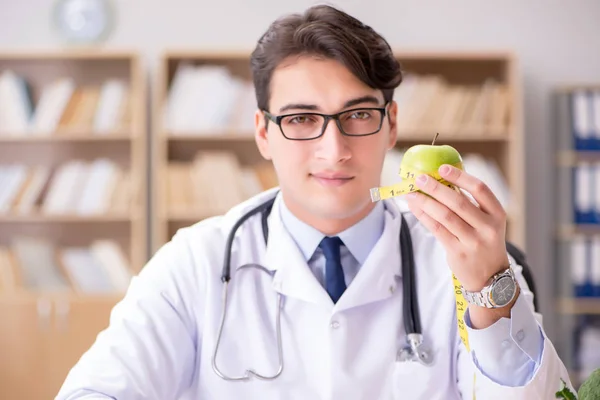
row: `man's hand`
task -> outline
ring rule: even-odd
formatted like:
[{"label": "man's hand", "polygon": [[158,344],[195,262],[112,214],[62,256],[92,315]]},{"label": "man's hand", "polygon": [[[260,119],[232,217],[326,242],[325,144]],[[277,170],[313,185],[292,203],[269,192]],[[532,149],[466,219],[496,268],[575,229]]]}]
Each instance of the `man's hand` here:
[{"label": "man's hand", "polygon": [[[509,264],[505,242],[506,222],[506,213],[501,204],[487,185],[480,180],[459,169],[449,165],[442,165],[439,170],[440,175],[447,181],[469,193],[475,201],[474,203],[466,194],[448,187],[425,174],[417,178],[416,183],[420,190],[430,196],[417,192],[407,195],[407,201],[410,209],[414,214],[436,237],[446,249],[448,265],[466,290],[479,291],[488,284],[491,277],[495,274],[506,269]],[[510,316],[510,304],[505,311],[495,310],[497,315]],[[487,319],[478,325],[487,325],[494,322],[497,318]]]}]

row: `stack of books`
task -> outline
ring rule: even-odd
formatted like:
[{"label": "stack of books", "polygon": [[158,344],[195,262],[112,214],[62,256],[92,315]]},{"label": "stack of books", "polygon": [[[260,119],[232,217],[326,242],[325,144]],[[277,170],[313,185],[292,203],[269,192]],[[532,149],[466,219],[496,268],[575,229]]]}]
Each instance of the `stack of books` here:
[{"label": "stack of books", "polygon": [[72,77],[64,77],[55,79],[43,87],[38,102],[34,104],[31,87],[25,79],[11,70],[6,69],[0,75],[0,135],[15,137],[27,135],[46,136],[60,135],[65,133],[85,135],[90,134],[104,135],[116,132],[126,131],[130,127],[131,108],[130,93],[126,82],[119,79],[108,79],[101,84],[77,85]]},{"label": "stack of books", "polygon": [[177,68],[163,109],[164,117],[164,127],[171,135],[207,135],[240,133],[245,136],[254,131],[254,113],[256,109],[256,102],[253,83],[232,74],[227,67],[216,65],[195,65],[188,63],[182,63]]},{"label": "stack of books", "polygon": [[135,197],[137,184],[128,171],[123,169],[112,160],[105,158],[99,158],[92,161],[74,159],[60,164],[53,168],[48,166],[33,166],[21,164],[0,164],[0,215],[22,214],[69,215],[84,215],[127,214],[130,210]]},{"label": "stack of books", "polygon": [[96,239],[88,246],[58,246],[49,240],[36,237],[20,236],[12,239],[12,243],[7,246],[0,246],[0,292],[17,292],[21,291],[49,293],[74,292],[80,294],[121,294],[125,292],[132,277],[131,269],[127,258],[117,243],[107,239]]},{"label": "stack of books", "polygon": [[277,186],[277,180],[272,164],[267,162],[249,166],[240,163],[235,153],[223,150],[215,150],[213,151],[199,151],[191,162],[181,161],[171,161],[168,166],[168,199],[169,209],[172,214],[194,213],[204,215],[212,215],[224,213],[235,205],[267,189]]},{"label": "stack of books", "polygon": [[394,98],[398,105],[398,129],[402,132],[438,132],[446,137],[472,135],[484,139],[486,134],[491,135],[502,135],[507,133],[509,124],[511,98],[507,86],[492,79],[487,79],[482,85],[464,85],[448,83],[443,77],[436,75],[420,75],[408,72],[403,82],[395,92]]}]

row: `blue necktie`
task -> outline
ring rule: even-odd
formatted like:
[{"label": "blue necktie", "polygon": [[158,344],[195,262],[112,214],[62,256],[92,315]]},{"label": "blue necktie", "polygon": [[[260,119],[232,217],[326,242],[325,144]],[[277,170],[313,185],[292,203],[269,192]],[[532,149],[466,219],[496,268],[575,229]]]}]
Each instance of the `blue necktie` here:
[{"label": "blue necktie", "polygon": [[335,304],[344,292],[346,288],[343,269],[341,264],[340,249],[342,242],[339,237],[324,237],[319,246],[323,251],[326,261],[325,285],[328,293]]}]

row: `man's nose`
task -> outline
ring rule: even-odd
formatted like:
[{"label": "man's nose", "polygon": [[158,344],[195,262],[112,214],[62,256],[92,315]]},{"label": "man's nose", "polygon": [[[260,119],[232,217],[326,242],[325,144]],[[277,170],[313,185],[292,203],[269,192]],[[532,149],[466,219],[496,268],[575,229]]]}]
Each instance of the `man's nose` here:
[{"label": "man's nose", "polygon": [[326,126],[323,134],[320,139],[320,144],[318,153],[319,157],[334,162],[342,161],[350,157],[350,150],[348,144],[348,137],[342,134],[335,119],[329,119]]}]

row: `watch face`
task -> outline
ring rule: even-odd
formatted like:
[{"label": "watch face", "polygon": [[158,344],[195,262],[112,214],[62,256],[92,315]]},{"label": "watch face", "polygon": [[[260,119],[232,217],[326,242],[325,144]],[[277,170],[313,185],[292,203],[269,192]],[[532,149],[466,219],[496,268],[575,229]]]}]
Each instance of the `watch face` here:
[{"label": "watch face", "polygon": [[490,294],[493,302],[496,306],[501,307],[507,305],[513,298],[516,290],[516,286],[514,281],[510,276],[506,276],[499,279],[493,286]]}]

